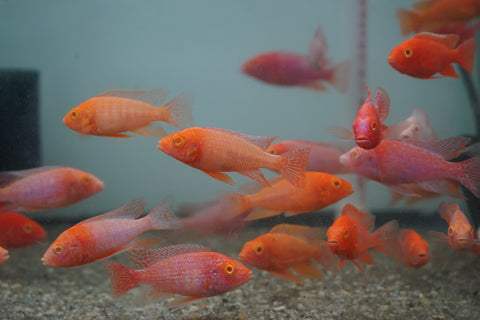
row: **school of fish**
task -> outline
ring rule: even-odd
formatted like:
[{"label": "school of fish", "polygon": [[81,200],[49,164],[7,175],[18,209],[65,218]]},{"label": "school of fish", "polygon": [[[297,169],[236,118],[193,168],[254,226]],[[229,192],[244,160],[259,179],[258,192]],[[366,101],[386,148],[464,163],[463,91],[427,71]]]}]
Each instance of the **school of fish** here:
[{"label": "school of fish", "polygon": [[[63,231],[50,245],[40,260],[46,267],[75,267],[106,259],[125,252],[135,267],[127,266],[108,260],[103,263],[111,279],[111,295],[118,297],[141,285],[151,286],[143,298],[150,302],[166,300],[174,295],[183,296],[167,303],[169,308],[179,308],[189,303],[231,291],[252,280],[255,276],[246,264],[285,280],[303,283],[303,277],[320,280],[325,276],[320,267],[332,273],[339,273],[347,262],[351,262],[363,275],[368,276],[362,264],[374,265],[373,250],[389,256],[406,268],[419,268],[430,262],[429,242],[414,229],[401,229],[395,219],[374,230],[375,216],[350,203],[345,204],[340,214],[330,226],[319,227],[282,223],[244,244],[236,259],[191,242],[172,244],[170,240],[193,239],[215,235],[239,234],[253,220],[283,215],[288,223],[288,216],[321,210],[349,197],[354,191],[350,178],[355,175],[378,182],[391,190],[393,202],[405,199],[407,204],[439,197],[452,197],[455,201],[442,201],[437,210],[448,225],[445,233],[431,230],[428,234],[453,250],[480,256],[478,233],[457,203],[469,199],[461,192],[461,185],[480,199],[480,144],[475,144],[467,137],[438,138],[424,111],[414,107],[407,119],[386,125],[389,110],[399,107],[390,98],[386,89],[377,86],[374,97],[370,88],[366,86],[367,99],[359,108],[351,130],[339,126],[329,128],[334,136],[345,141],[285,140],[272,144],[279,136],[263,137],[212,127],[195,127],[192,114],[193,93],[186,91],[164,105],[169,90],[109,90],[85,101],[69,111],[62,120],[66,127],[81,134],[110,138],[132,138],[130,133],[158,138],[159,157],[167,154],[166,161],[179,161],[221,182],[233,185],[235,181],[225,172],[233,172],[250,178],[252,182],[239,186],[239,192],[219,191],[216,199],[202,203],[184,204],[178,208],[184,215],[175,215],[172,196],[165,197],[148,213],[140,218],[146,205],[143,199],[134,199],[116,209],[82,221]],[[413,11],[401,9],[397,12],[403,36],[413,32],[418,34],[397,45],[385,59],[397,71],[412,78],[435,79],[444,76],[458,78],[453,62],[472,73],[476,45],[475,35],[480,24],[469,25],[470,21],[480,15],[480,2],[473,0],[429,0],[416,3]],[[44,210],[58,210],[95,195],[105,188],[100,178],[76,168],[48,166],[0,173],[0,265],[9,259],[9,251],[46,241],[46,230],[33,219]],[[348,60],[332,65],[328,56],[327,41],[322,29],[317,27],[307,55],[277,50],[259,54],[247,60],[240,68],[243,73],[268,85],[299,87],[319,91],[327,90],[326,83],[341,93],[347,92],[350,64]],[[261,169],[269,169],[277,173],[277,177],[266,179]],[[172,133],[154,122],[167,122]],[[174,236],[164,237],[162,231],[169,231]],[[147,239],[146,232],[157,235]]]}]

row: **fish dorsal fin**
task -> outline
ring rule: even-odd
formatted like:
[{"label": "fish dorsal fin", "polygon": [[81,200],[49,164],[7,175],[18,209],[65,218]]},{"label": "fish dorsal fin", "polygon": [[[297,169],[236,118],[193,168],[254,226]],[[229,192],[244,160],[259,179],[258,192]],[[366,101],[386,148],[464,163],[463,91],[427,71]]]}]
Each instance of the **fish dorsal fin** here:
[{"label": "fish dorsal fin", "polygon": [[251,143],[254,144],[264,150],[265,150],[270,146],[272,142],[280,136],[270,137],[257,136],[249,135],[225,129],[217,128],[210,128],[212,127],[206,129],[217,131],[226,134],[234,135]]},{"label": "fish dorsal fin", "polygon": [[418,34],[413,38],[417,39],[421,39],[433,41],[440,44],[444,45],[448,48],[453,50],[456,46],[459,38],[458,35],[454,34],[441,35],[427,32],[423,32]]},{"label": "fish dorsal fin", "polygon": [[380,122],[384,122],[388,116],[389,112],[390,103],[390,99],[388,94],[383,88],[379,87],[378,86],[375,92],[375,104],[377,108],[379,116]]},{"label": "fish dorsal fin", "polygon": [[415,3],[412,4],[412,6],[415,10],[419,11],[423,11],[427,9],[433,5],[439,2],[439,0],[422,0],[424,1],[419,1]]},{"label": "fish dorsal fin", "polygon": [[142,101],[147,103],[153,106],[157,106],[163,103],[168,95],[169,91],[165,89],[155,89],[147,91],[141,90],[111,90],[101,93],[96,97],[116,97]]},{"label": "fish dorsal fin", "polygon": [[442,201],[440,205],[439,206],[439,213],[442,218],[450,225],[452,223],[452,219],[457,212],[461,212],[458,204],[449,202]]},{"label": "fish dorsal fin", "polygon": [[285,224],[280,224],[274,227],[270,231],[270,233],[285,234],[304,240],[309,243],[315,241],[322,240],[325,235],[325,229],[318,227],[312,227],[301,225],[288,224],[284,223]]},{"label": "fish dorsal fin", "polygon": [[347,203],[344,207],[342,211],[342,216],[348,216],[353,218],[361,222],[361,224],[366,228],[364,229],[368,230],[372,229],[375,223],[375,216],[372,215],[365,212],[361,211],[353,205],[349,203]]},{"label": "fish dorsal fin", "polygon": [[183,244],[171,245],[157,248],[147,249],[141,249],[129,251],[129,259],[136,265],[142,268],[146,268],[154,263],[182,254],[192,253],[199,252],[207,252],[211,250],[201,245],[192,243],[185,243]]},{"label": "fish dorsal fin", "polygon": [[308,63],[312,68],[317,69],[321,68],[324,64],[328,63],[327,59],[328,47],[326,38],[320,25],[316,30],[312,41],[310,45],[308,53],[307,58]]},{"label": "fish dorsal fin", "polygon": [[82,223],[89,222],[97,220],[110,219],[116,219],[123,218],[134,219],[141,215],[146,204],[145,200],[142,198],[138,198],[132,200],[121,207],[112,211],[90,218],[81,222]]},{"label": "fish dorsal fin", "polygon": [[56,169],[63,168],[60,166],[47,166],[43,167],[23,170],[1,172],[0,175],[0,187],[4,187],[7,186],[16,181],[26,177],[32,175]]},{"label": "fish dorsal fin", "polygon": [[458,156],[464,152],[464,147],[470,143],[471,139],[467,137],[455,137],[446,139],[438,140],[431,140],[427,141],[421,140],[412,140],[408,139],[396,140],[396,141],[414,146],[425,149],[438,155],[442,157],[447,160],[454,158]]}]

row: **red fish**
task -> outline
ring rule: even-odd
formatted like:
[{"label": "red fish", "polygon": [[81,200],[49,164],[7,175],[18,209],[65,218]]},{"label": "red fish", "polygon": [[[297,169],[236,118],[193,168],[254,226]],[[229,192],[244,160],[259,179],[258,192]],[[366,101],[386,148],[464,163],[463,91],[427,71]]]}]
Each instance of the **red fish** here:
[{"label": "red fish", "polygon": [[150,124],[154,121],[163,121],[175,127],[182,129],[193,126],[192,110],[193,96],[191,92],[184,92],[162,107],[153,107],[162,104],[169,90],[157,89],[152,91],[129,90],[110,90],[86,101],[69,111],[63,119],[64,124],[71,129],[83,134],[120,138],[132,137],[124,133],[130,131],[144,136],[163,137],[167,135],[163,127]]},{"label": "red fish", "polygon": [[171,199],[167,198],[160,202],[146,217],[135,219],[141,214],[145,204],[142,199],[133,200],[116,210],[85,220],[66,230],[53,242],[42,257],[43,264],[52,267],[72,267],[107,258],[126,250],[141,248],[158,243],[159,239],[147,240],[141,240],[137,238],[141,233],[150,230],[173,229],[178,228],[179,223],[171,210]]},{"label": "red fish", "polygon": [[464,146],[470,142],[469,138],[458,137],[449,139],[428,141],[412,140],[383,140],[376,148],[368,150],[358,147],[353,148],[340,157],[340,162],[353,172],[364,177],[377,181],[386,185],[421,183],[424,188],[432,187],[435,191],[438,180],[451,179],[462,184],[478,197],[480,197],[480,156],[476,156],[460,162],[446,161],[462,154],[476,153],[479,145],[477,144],[464,148]]},{"label": "red fish", "polygon": [[245,62],[242,66],[242,71],[246,74],[267,83],[282,86],[299,86],[310,89],[323,91],[326,90],[324,82],[328,82],[340,92],[346,92],[347,88],[349,72],[349,63],[345,61],[335,66],[331,67],[326,57],[328,48],[322,31],[319,26],[311,44],[308,56],[288,52],[276,51],[264,53],[254,57]]},{"label": "red fish", "polygon": [[112,286],[112,295],[116,297],[122,295],[140,284],[145,284],[153,287],[149,296],[159,300],[165,299],[176,293],[187,297],[170,302],[167,306],[177,308],[199,299],[219,295],[232,290],[251,280],[252,276],[251,271],[240,263],[219,253],[213,252],[203,246],[192,244],[180,244],[152,249],[138,250],[132,251],[132,261],[143,269],[136,269],[112,262],[106,262],[105,266],[110,275]]},{"label": "red fish", "polygon": [[64,167],[43,167],[33,169],[18,171],[0,172],[0,213],[11,211],[31,211],[44,210],[58,208],[67,206],[89,197],[103,190],[103,182],[93,175],[74,168]]},{"label": "red fish", "polygon": [[2,247],[0,247],[0,264],[1,264],[8,260],[9,259],[9,255],[7,250]]},{"label": "red fish", "polygon": [[259,168],[267,168],[277,171],[296,186],[302,186],[304,182],[304,174],[310,149],[302,149],[293,151],[277,156],[264,151],[276,137],[263,137],[251,136],[223,129],[194,127],[171,134],[159,141],[158,149],[184,163],[200,170],[218,180],[229,184],[233,184],[232,178],[222,172],[235,171],[265,185],[269,185]]},{"label": "red fish", "polygon": [[332,142],[322,142],[302,140],[286,140],[288,141],[283,141],[270,146],[267,150],[267,152],[275,155],[279,155],[291,151],[299,149],[310,148],[309,159],[306,168],[307,171],[317,171],[332,174],[343,174],[349,172],[339,161],[339,156],[350,149],[350,143],[348,146],[344,143]]},{"label": "red fish", "polygon": [[347,261],[351,261],[362,273],[366,275],[362,268],[356,261],[356,259],[367,264],[373,264],[374,260],[368,249],[372,248],[385,254],[390,255],[398,251],[398,245],[397,241],[398,233],[398,224],[395,220],[387,223],[372,233],[368,232],[374,225],[375,216],[361,211],[351,204],[348,204],[343,208],[341,216],[337,218],[327,232],[328,241],[328,245],[332,252],[340,257],[340,261],[339,268],[341,269]]},{"label": "red fish", "polygon": [[467,22],[476,17],[480,16],[480,2],[477,0],[423,0],[412,5],[418,11],[412,11],[401,9],[397,11],[397,16],[401,24],[402,34],[406,35],[412,32],[431,31],[453,24],[461,22]]},{"label": "red fish", "polygon": [[319,210],[339,201],[354,192],[352,186],[347,180],[325,173],[319,172],[306,172],[304,186],[300,188],[294,186],[285,179],[274,179],[270,187],[265,187],[256,193],[249,195],[244,195],[237,193],[230,193],[226,192],[220,195],[221,200],[226,208],[229,208],[237,214],[256,208],[260,208],[251,212],[245,220],[259,219],[276,215],[286,212],[287,215],[297,214]]},{"label": "red fish", "polygon": [[388,63],[399,72],[413,77],[425,79],[431,79],[440,77],[435,75],[439,73],[444,76],[459,78],[452,64],[457,63],[470,73],[473,71],[475,50],[476,50],[476,39],[472,38],[457,47],[458,35],[439,35],[431,33],[420,33],[413,37],[403,42],[392,50],[388,58]]},{"label": "red fish", "polygon": [[410,268],[419,268],[423,266],[428,263],[429,259],[429,245],[418,233],[411,229],[402,229],[400,233],[398,241],[400,250],[398,252],[396,259],[402,262],[405,267]]},{"label": "red fish", "polygon": [[459,208],[458,204],[443,201],[439,207],[440,216],[449,224],[448,235],[438,232],[429,232],[433,235],[448,242],[449,246],[454,250],[466,250],[471,249],[474,243],[479,244],[474,237],[474,231],[466,216],[464,214]]},{"label": "red fish", "polygon": [[21,214],[14,212],[8,212],[6,213],[0,214],[0,246],[6,249],[10,249],[28,246],[36,243],[45,239],[47,235],[45,229],[35,221]]},{"label": "red fish", "polygon": [[324,276],[311,260],[315,260],[327,269],[333,271],[337,271],[338,258],[329,250],[327,243],[323,239],[325,234],[324,229],[290,224],[280,224],[271,229],[269,233],[265,234],[245,243],[239,255],[241,261],[260,269],[265,270],[278,277],[288,280],[299,282],[304,282],[298,277],[290,271],[291,268],[301,275],[316,279],[320,279]]}]

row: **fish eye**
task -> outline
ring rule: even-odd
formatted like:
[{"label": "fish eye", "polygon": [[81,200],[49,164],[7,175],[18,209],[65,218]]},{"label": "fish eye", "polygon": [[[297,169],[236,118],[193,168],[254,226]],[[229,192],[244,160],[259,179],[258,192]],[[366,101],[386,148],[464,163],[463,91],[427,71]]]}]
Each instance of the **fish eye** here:
[{"label": "fish eye", "polygon": [[451,237],[454,235],[455,231],[454,227],[450,226],[448,229],[448,235]]},{"label": "fish eye", "polygon": [[54,245],[53,252],[58,255],[62,253],[63,253],[64,248],[63,247],[62,245],[56,245],[55,247]]},{"label": "fish eye", "polygon": [[278,155],[279,154],[277,150],[276,149],[272,149],[268,152],[273,155]]},{"label": "fish eye", "polygon": [[79,112],[75,110],[73,111],[71,111],[70,116],[71,114],[71,118],[75,120],[76,119],[78,118],[79,114]]},{"label": "fish eye", "polygon": [[81,178],[81,183],[84,185],[89,185],[91,183],[91,179],[87,176],[85,176]]},{"label": "fish eye", "polygon": [[172,140],[172,141],[175,146],[181,146],[185,143],[185,139],[181,136],[179,135],[175,135]]},{"label": "fish eye", "polygon": [[344,230],[343,234],[343,238],[347,239],[349,236],[349,231],[348,230]]},{"label": "fish eye", "polygon": [[342,181],[338,179],[334,179],[331,184],[334,189],[340,189],[342,186]]},{"label": "fish eye", "polygon": [[467,231],[471,234],[473,234],[473,229],[471,225],[468,225],[467,227]]},{"label": "fish eye", "polygon": [[257,243],[254,247],[254,251],[256,255],[261,255],[263,253],[264,249],[263,244],[261,243]]},{"label": "fish eye", "polygon": [[377,129],[377,123],[375,121],[371,121],[370,126],[370,127],[372,131],[376,131]]},{"label": "fish eye", "polygon": [[403,54],[406,58],[410,58],[413,54],[413,53],[412,49],[408,48],[406,48],[403,50]]},{"label": "fish eye", "polygon": [[350,153],[350,157],[355,160],[359,158],[360,156],[360,152],[356,150],[355,150]]},{"label": "fish eye", "polygon": [[33,230],[33,226],[31,224],[27,223],[28,224],[24,224],[22,227],[23,231],[28,234],[30,234]]},{"label": "fish eye", "polygon": [[227,274],[232,275],[235,271],[235,266],[233,264],[229,263],[225,265],[224,270]]}]

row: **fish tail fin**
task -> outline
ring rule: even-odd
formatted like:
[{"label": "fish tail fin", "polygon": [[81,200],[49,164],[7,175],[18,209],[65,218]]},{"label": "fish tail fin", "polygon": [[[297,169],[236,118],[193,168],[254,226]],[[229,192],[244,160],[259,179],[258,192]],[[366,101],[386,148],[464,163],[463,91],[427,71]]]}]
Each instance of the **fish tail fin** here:
[{"label": "fish tail fin", "polygon": [[192,112],[192,109],[194,101],[194,97],[192,92],[187,91],[182,93],[166,104],[167,113],[167,117],[166,122],[175,127],[179,129],[185,129],[193,126],[194,124]]},{"label": "fish tail fin", "polygon": [[332,76],[330,80],[331,85],[337,90],[342,93],[345,93],[348,89],[348,85],[350,73],[350,61],[347,60],[340,63],[333,67],[332,72]]},{"label": "fish tail fin", "polygon": [[116,297],[120,296],[124,294],[138,285],[140,279],[136,275],[136,270],[127,266],[122,265],[111,261],[108,261],[104,263],[105,270],[106,269],[110,276],[111,282],[111,291],[113,296]]},{"label": "fish tail fin", "polygon": [[217,197],[223,207],[228,209],[233,215],[237,215],[242,213],[248,210],[244,195],[243,194],[227,191],[222,191],[218,193]]},{"label": "fish tail fin", "polygon": [[398,221],[394,220],[385,224],[376,230],[372,235],[374,239],[374,243],[373,248],[378,251],[390,256],[396,255],[400,249],[398,242],[399,230],[399,226]]},{"label": "fish tail fin", "polygon": [[339,257],[331,251],[328,245],[325,241],[322,241],[318,247],[317,255],[314,259],[319,263],[326,269],[332,272],[339,272]]},{"label": "fish tail fin", "polygon": [[403,9],[399,9],[396,13],[400,23],[401,27],[402,35],[405,36],[414,31],[418,29],[420,22],[419,16],[416,12],[408,10]]},{"label": "fish tail fin", "polygon": [[305,172],[309,157],[310,152],[311,148],[304,148],[287,152],[280,155],[281,159],[281,164],[279,169],[279,173],[295,186],[299,187],[303,187],[305,183]]},{"label": "fish tail fin", "polygon": [[181,228],[183,224],[179,218],[174,215],[172,208],[173,196],[169,196],[162,200],[159,204],[155,206],[152,210],[145,218],[149,219],[148,220],[148,229],[166,230],[177,229]]},{"label": "fish tail fin", "polygon": [[471,191],[476,197],[480,198],[480,156],[476,156],[476,157],[468,159],[464,161],[460,162],[463,173],[458,177],[458,181]]},{"label": "fish tail fin", "polygon": [[455,50],[457,53],[458,60],[457,61],[462,67],[470,73],[474,72],[473,71],[474,63],[474,59],[476,47],[476,41],[475,37],[472,37],[472,38],[468,40],[463,43],[456,49]]}]

